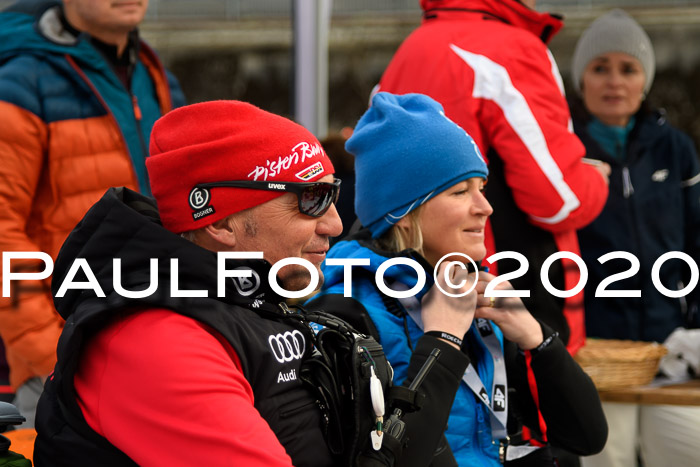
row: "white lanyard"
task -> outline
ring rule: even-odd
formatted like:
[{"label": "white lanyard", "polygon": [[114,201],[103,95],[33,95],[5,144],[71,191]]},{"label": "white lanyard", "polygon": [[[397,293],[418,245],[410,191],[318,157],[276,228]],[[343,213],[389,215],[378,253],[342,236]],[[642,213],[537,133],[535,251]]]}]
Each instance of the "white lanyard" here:
[{"label": "white lanyard", "polygon": [[[499,341],[488,320],[476,318],[476,324],[482,339],[493,360],[494,374],[492,392],[493,397],[491,401],[485,388],[474,366],[470,363],[465,372],[462,379],[477,397],[489,410],[492,435],[493,440],[504,440],[508,438],[506,426],[507,422],[508,402],[507,379],[503,352]],[[397,299],[420,329],[424,329],[420,313],[420,304],[416,296]],[[407,285],[395,281],[391,286],[393,290],[408,290]]]}]

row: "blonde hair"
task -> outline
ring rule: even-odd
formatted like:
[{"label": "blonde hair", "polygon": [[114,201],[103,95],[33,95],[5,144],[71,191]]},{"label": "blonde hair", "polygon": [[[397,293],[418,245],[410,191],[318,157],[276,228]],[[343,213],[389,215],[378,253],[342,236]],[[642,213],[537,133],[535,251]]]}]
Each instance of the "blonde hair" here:
[{"label": "blonde hair", "polygon": [[382,249],[387,251],[396,253],[408,249],[412,249],[423,255],[423,239],[419,217],[423,205],[421,205],[408,214],[404,217],[409,221],[409,227],[406,228],[397,224],[393,225],[389,230],[376,240],[377,246]]}]

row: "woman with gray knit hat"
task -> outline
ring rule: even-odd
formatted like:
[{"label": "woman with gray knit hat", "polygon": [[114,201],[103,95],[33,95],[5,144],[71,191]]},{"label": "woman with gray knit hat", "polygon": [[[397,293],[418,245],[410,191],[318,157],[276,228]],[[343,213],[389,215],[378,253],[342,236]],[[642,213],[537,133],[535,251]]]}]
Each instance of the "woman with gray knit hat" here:
[{"label": "woman with gray knit hat", "polygon": [[[323,270],[326,279],[318,301],[329,309],[353,309],[356,316],[343,316],[378,337],[393,367],[395,384],[415,378],[411,360],[433,338],[468,358],[469,365],[458,376],[458,384],[445,434],[450,447],[433,456],[439,446],[433,432],[421,431],[435,425],[434,412],[428,407],[406,417],[426,417],[427,423],[409,423],[409,438],[422,440],[418,445],[430,450],[419,453],[405,452],[398,465],[454,465],[455,459],[460,466],[533,466],[554,465],[550,448],[527,442],[536,438],[584,455],[602,450],[608,430],[594,384],[573,360],[555,331],[534,319],[518,297],[508,296],[513,287],[483,270],[466,273],[465,265],[479,262],[487,255],[484,243],[486,220],[493,210],[483,194],[489,171],[472,137],[445,116],[442,106],[427,96],[418,94],[396,95],[381,92],[374,96],[371,106],[359,121],[345,148],[355,156],[356,187],[354,207],[364,229],[332,246]],[[441,393],[449,389],[444,382],[426,391],[425,404],[434,404],[445,398]],[[346,268],[332,264],[338,259],[352,260],[351,278],[346,279]],[[515,420],[523,421],[530,430],[513,429]],[[505,294],[493,298],[490,290],[494,287]],[[444,365],[456,357],[445,353]],[[449,266],[450,261],[460,261],[460,266]],[[346,290],[351,291],[352,298],[344,297]]]},{"label": "woman with gray knit hat", "polygon": [[[663,342],[675,329],[700,325],[697,309],[700,286],[678,298],[668,296],[690,284],[691,275],[686,262],[676,259],[665,261],[659,273],[660,287],[653,283],[653,265],[668,251],[684,252],[697,264],[700,260],[700,167],[693,143],[687,136],[670,125],[661,111],[652,111],[644,102],[653,82],[655,70],[654,54],[650,39],[637,22],[622,10],[616,9],[596,19],[582,35],[574,52],[571,77],[578,96],[571,103],[575,131],[586,147],[588,159],[611,165],[609,193],[605,207],[597,219],[579,232],[581,252],[589,271],[589,279],[584,292],[586,328],[589,337]],[[696,443],[700,435],[700,408],[604,403],[611,429],[610,439],[603,453],[583,461],[585,466],[637,466],[637,443],[645,465],[697,465]],[[631,268],[628,260],[612,260],[601,263],[598,258],[615,251],[630,252],[638,261],[637,273],[608,285],[607,292],[602,291],[601,282]],[[636,292],[636,298],[623,294],[622,290]]]}]

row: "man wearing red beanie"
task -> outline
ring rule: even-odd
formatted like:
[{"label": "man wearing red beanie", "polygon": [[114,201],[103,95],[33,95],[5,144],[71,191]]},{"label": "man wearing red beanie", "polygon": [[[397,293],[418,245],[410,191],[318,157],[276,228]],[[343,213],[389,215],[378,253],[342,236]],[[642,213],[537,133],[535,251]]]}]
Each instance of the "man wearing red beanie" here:
[{"label": "man wearing red beanie", "polygon": [[[125,189],[111,189],[89,212],[67,240],[56,262],[54,284],[61,283],[72,260],[85,257],[107,297],[89,298],[84,290],[70,290],[55,303],[68,324],[59,344],[58,363],[40,401],[37,417],[36,465],[292,465],[332,465],[321,431],[321,413],[299,379],[300,365],[311,346],[308,334],[285,323],[262,319],[251,306],[282,301],[266,283],[270,265],[285,257],[300,257],[319,267],[328,249],[329,239],[343,229],[333,203],[339,190],[333,179],[334,168],[314,136],[301,126],[242,102],[218,101],[183,107],[164,116],[153,125],[147,169],[161,219],[157,223],[152,201]],[[250,272],[249,277],[226,278],[226,297],[217,296],[217,251],[263,252],[265,258],[236,261],[234,265]],[[157,290],[145,298],[125,300],[111,281],[113,258],[121,259],[121,287],[130,292],[152,287],[151,273],[158,275]],[[280,269],[279,285],[289,290],[303,289],[310,281],[310,273],[300,265]],[[245,187],[206,186],[212,182],[250,183]],[[301,199],[308,191],[317,198],[310,204]],[[159,259],[157,273],[149,265],[149,258]],[[69,410],[56,410],[58,403]]]},{"label": "man wearing red beanie", "polygon": [[[176,233],[188,232],[187,238],[210,250],[264,251],[266,260],[272,264],[287,257],[301,257],[319,267],[329,247],[329,237],[340,235],[342,225],[334,205],[339,192],[339,181],[334,182],[334,168],[317,139],[306,129],[282,117],[262,111],[257,107],[240,102],[216,101],[190,106],[185,110],[173,112],[156,123],[151,137],[150,156],[146,162],[153,192],[164,228]],[[300,290],[308,285],[308,272],[301,266],[287,266],[279,272],[288,290]],[[323,182],[317,186],[309,185],[304,193],[288,193],[294,183]],[[302,212],[305,197],[317,200],[311,216]],[[224,185],[204,187],[209,182],[238,181],[251,185],[233,187]],[[281,235],[288,241],[279,242]]]},{"label": "man wearing red beanie", "polygon": [[[310,379],[308,362],[318,358],[320,348],[309,324],[298,320],[285,304],[279,288],[307,295],[323,280],[319,268],[329,247],[329,238],[342,232],[335,205],[341,183],[333,178],[334,168],[316,138],[301,126],[241,101],[214,101],[183,107],[162,117],[153,127],[147,166],[155,201],[124,188],[112,188],[95,204],[67,239],[56,261],[52,288],[57,309],[66,322],[58,347],[58,361],[38,405],[34,465],[159,466],[163,465],[324,466],[350,463],[345,445],[353,440],[341,438],[340,446],[329,441],[333,427],[356,424],[357,413],[339,418],[306,381]],[[454,392],[429,403],[439,406],[428,413],[438,434],[443,431],[455,391],[469,359],[449,344],[434,338],[434,346],[411,362],[415,371],[435,348],[444,348],[443,356],[431,371],[431,379],[443,388],[454,386]],[[387,386],[392,378],[382,353],[361,361]],[[366,407],[364,412],[371,423],[355,445],[368,445],[376,426],[375,415]],[[286,258],[296,258],[296,264],[280,267]],[[84,261],[76,275],[76,261]]]}]

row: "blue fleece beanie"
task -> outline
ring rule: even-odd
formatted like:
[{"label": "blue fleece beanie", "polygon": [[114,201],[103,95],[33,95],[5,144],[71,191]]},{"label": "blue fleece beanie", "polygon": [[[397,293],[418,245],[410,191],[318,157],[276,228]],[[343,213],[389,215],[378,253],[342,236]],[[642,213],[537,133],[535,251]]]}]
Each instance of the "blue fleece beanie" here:
[{"label": "blue fleece beanie", "polygon": [[395,95],[380,91],[373,97],[371,106],[359,120],[352,135],[346,143],[346,149],[355,156],[356,187],[355,192],[355,210],[363,226],[369,228],[374,238],[379,237],[403,217],[426,201],[459,182],[474,177],[487,178],[488,170],[478,148],[471,137],[461,128],[445,116],[442,106],[431,98],[421,94]]}]

